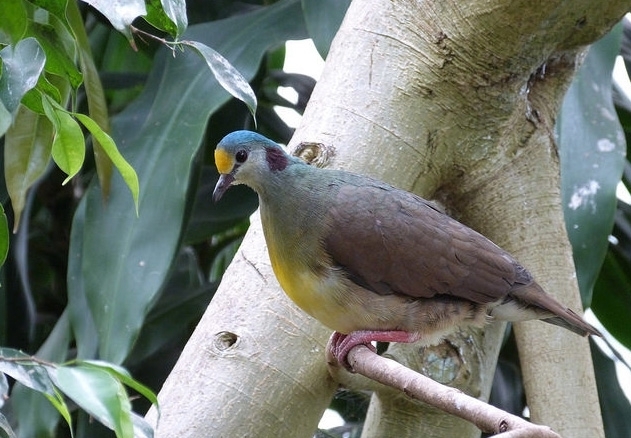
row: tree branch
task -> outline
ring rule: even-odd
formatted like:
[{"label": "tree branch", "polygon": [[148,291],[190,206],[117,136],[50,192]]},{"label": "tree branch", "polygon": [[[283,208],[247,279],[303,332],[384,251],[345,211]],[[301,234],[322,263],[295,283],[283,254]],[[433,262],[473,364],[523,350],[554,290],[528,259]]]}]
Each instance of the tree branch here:
[{"label": "tree branch", "polygon": [[[561,438],[559,435],[546,426],[536,425],[468,395],[457,389],[443,385],[392,360],[378,355],[363,345],[358,345],[349,352],[347,359],[354,371],[380,383],[399,390],[408,396],[475,424],[483,432],[496,434],[495,438],[517,438],[521,437],[538,438]],[[327,345],[327,361],[330,373],[337,380],[337,375],[345,371],[330,353]]]}]

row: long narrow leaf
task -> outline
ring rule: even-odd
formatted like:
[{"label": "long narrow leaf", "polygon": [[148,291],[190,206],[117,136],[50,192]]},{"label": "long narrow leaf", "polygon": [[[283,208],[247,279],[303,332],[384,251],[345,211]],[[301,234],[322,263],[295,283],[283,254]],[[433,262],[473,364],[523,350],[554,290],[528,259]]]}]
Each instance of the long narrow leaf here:
[{"label": "long narrow leaf", "polygon": [[133,424],[131,418],[131,404],[122,384],[104,370],[93,367],[75,366],[62,366],[57,369],[55,383],[63,392],[82,408],[99,421],[114,431],[119,438],[124,437],[133,438]]},{"label": "long narrow leaf", "polygon": [[2,413],[0,413],[0,431],[2,431],[5,436],[9,438],[17,438],[17,436],[11,427],[9,423]]},{"label": "long narrow leaf", "polygon": [[256,112],[257,100],[254,93],[246,79],[227,60],[216,51],[202,43],[195,41],[184,41],[181,43],[193,48],[196,52],[200,54],[221,86],[233,96],[245,103],[248,108],[254,117]]},{"label": "long narrow leaf", "polygon": [[135,390],[149,400],[150,402],[158,407],[158,400],[156,394],[147,387],[134,379],[125,368],[107,362],[95,360],[78,361],[78,364],[88,368],[93,367],[105,371],[124,384]]},{"label": "long narrow leaf", "polygon": [[[69,409],[61,393],[53,386],[52,391],[42,393],[31,390],[17,383],[13,388],[9,402],[12,411],[19,426],[20,435],[28,437],[35,436],[53,436],[58,424],[61,415],[69,426],[73,427]],[[36,355],[38,359],[56,363],[67,361],[69,345],[71,340],[68,312],[66,309],[62,314],[42,346],[37,350]],[[51,379],[51,372],[54,372],[54,367],[47,367],[48,378]]]},{"label": "long narrow leaf", "polygon": [[8,253],[9,245],[9,238],[10,240],[8,225],[7,217],[4,210],[4,208],[0,203],[0,267],[4,264]]},{"label": "long narrow leaf", "polygon": [[[75,38],[78,51],[80,68],[83,74],[84,84],[90,118],[106,133],[110,133],[110,122],[105,95],[98,71],[93,58],[87,32],[77,2],[71,0],[67,7],[67,22]],[[113,164],[108,154],[104,153],[100,143],[97,138],[93,143],[95,163],[104,198],[109,197]]]},{"label": "long narrow leaf", "polygon": [[4,373],[0,373],[0,410],[4,405],[5,401],[8,399],[9,387],[8,381],[6,376]]},{"label": "long narrow leaf", "polygon": [[4,148],[4,171],[7,190],[10,196],[15,217],[13,230],[16,232],[20,222],[21,214],[24,209],[27,191],[44,173],[50,161],[51,149],[52,125],[47,118],[21,107],[16,116],[16,122],[6,134]]},{"label": "long narrow leaf", "polygon": [[572,244],[578,280],[584,305],[590,305],[593,287],[607,251],[608,237],[612,230],[616,201],[616,188],[620,179],[625,159],[625,139],[611,98],[611,73],[618,51],[621,32],[619,28],[593,45],[566,96],[557,123],[557,128],[560,148],[562,197],[567,232]]},{"label": "long narrow leaf", "polygon": [[[137,172],[142,190],[139,197],[139,216],[129,209],[128,199],[123,194],[122,180],[114,179],[110,199],[104,204],[96,182],[90,186],[78,210],[86,213],[80,217],[83,230],[79,235],[73,231],[69,272],[75,277],[68,283],[70,289],[81,288],[69,291],[69,304],[77,309],[71,313],[77,327],[82,323],[83,296],[87,302],[99,336],[99,358],[119,365],[126,358],[177,254],[186,208],[187,191],[193,170],[193,162],[204,133],[208,116],[230,98],[217,81],[210,80],[201,58],[190,54],[173,58],[165,48],[157,59],[142,95],[113,120],[113,137],[122,152]],[[213,47],[222,53],[247,78],[253,77],[266,50],[290,39],[300,39],[306,37],[300,4],[297,0],[285,0],[255,11],[224,20],[191,27],[186,37]],[[78,341],[79,351],[89,351],[89,346]]]},{"label": "long narrow leaf", "polygon": [[119,171],[132,194],[136,211],[138,210],[139,183],[137,175],[133,168],[124,158],[120,153],[111,137],[101,129],[97,123],[87,116],[83,114],[76,113],[75,116],[90,132],[94,138],[98,141],[104,151]]}]

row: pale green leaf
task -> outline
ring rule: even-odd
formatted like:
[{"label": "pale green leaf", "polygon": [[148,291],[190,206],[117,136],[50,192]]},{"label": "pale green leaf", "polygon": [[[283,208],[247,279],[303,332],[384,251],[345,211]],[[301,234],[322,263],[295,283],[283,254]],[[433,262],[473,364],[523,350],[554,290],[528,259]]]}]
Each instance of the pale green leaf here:
[{"label": "pale green leaf", "polygon": [[0,100],[0,137],[4,135],[11,125],[12,121],[12,115]]},{"label": "pale green leaf", "polygon": [[0,436],[5,436],[8,438],[17,438],[17,436],[11,427],[5,416],[0,413],[0,432],[4,433]]},{"label": "pale green leaf", "polygon": [[239,71],[233,67],[231,63],[216,51],[204,44],[196,41],[183,41],[182,44],[192,47],[196,52],[200,54],[221,86],[233,96],[238,99],[244,102],[254,117],[256,112],[257,100],[255,95],[249,84]]},{"label": "pale green leaf", "polygon": [[59,389],[97,420],[109,428],[115,431],[117,437],[134,438],[133,423],[131,417],[131,403],[123,385],[109,373],[100,368],[80,366],[61,366],[56,369],[55,382]]},{"label": "pale green leaf", "polygon": [[49,374],[49,367],[36,362],[32,357],[15,349],[0,347],[0,372],[8,375],[25,386],[38,392],[54,396],[55,392]]},{"label": "pale green leaf", "polygon": [[83,134],[79,125],[70,114],[63,110],[58,108],[52,108],[54,103],[45,98],[41,100],[48,119],[52,122],[54,129],[54,134],[51,154],[53,159],[60,169],[65,172],[68,176],[62,184],[66,184],[82,167],[85,157],[85,140]]},{"label": "pale green leaf", "polygon": [[156,394],[150,389],[133,378],[129,372],[123,367],[108,362],[96,360],[85,360],[77,362],[78,365],[82,365],[86,367],[92,367],[106,371],[119,381],[133,389],[146,398],[158,408],[158,400]]},{"label": "pale green leaf", "polygon": [[31,186],[43,175],[50,161],[51,151],[52,125],[47,118],[31,111],[22,106],[16,116],[16,121],[6,133],[4,148],[4,170],[6,187],[11,200],[14,216],[14,231],[17,231],[25,204],[26,195]]},{"label": "pale green leaf", "polygon": [[90,118],[82,114],[75,114],[75,116],[90,132],[99,143],[104,151],[119,171],[125,182],[131,191],[136,211],[138,210],[139,184],[138,178],[136,173],[132,166],[128,163],[120,153],[113,139],[107,134]]},{"label": "pale green leaf", "polygon": [[[183,5],[166,5],[175,9],[168,11],[165,8],[165,3],[161,0],[148,0],[146,5],[147,9],[147,15],[145,16],[145,20],[157,29],[164,31],[176,39],[186,30],[187,20],[185,6],[184,2],[179,2]],[[178,9],[176,7],[184,5],[184,10]],[[183,17],[178,14],[184,13]],[[178,22],[175,20],[181,20]]]},{"label": "pale green leaf", "polygon": [[24,96],[21,102],[22,104],[32,111],[41,114],[45,114],[42,103],[42,95],[46,95],[52,100],[60,104],[62,103],[61,91],[47,79],[46,75],[41,75],[35,88],[28,91]]},{"label": "pale green leaf", "polygon": [[130,41],[132,38],[130,26],[137,17],[146,15],[147,11],[143,0],[82,0],[91,5],[107,18],[115,29],[124,34]]},{"label": "pale green leaf", "polygon": [[5,374],[4,373],[0,373],[0,409],[2,408],[5,402],[8,398],[9,390],[9,386],[8,381]]},{"label": "pale green leaf", "polygon": [[594,284],[599,273],[608,248],[608,237],[612,230],[616,205],[616,189],[620,180],[625,161],[626,141],[612,101],[611,84],[611,74],[620,43],[621,29],[619,25],[615,30],[592,46],[565,97],[557,123],[558,140],[560,149],[562,199],[567,232],[572,245],[578,280],[584,305],[589,306]]},{"label": "pale green leaf", "polygon": [[0,267],[4,264],[8,253],[10,236],[9,233],[7,217],[4,210],[4,207],[0,203]]},{"label": "pale green leaf", "polygon": [[0,58],[2,58],[2,71],[0,77],[0,100],[8,111],[13,113],[17,110],[21,100],[25,93],[36,86],[39,77],[44,67],[46,60],[45,54],[42,48],[35,38],[27,38],[20,41],[14,46],[8,46],[0,50]]},{"label": "pale green leaf", "polygon": [[183,34],[187,27],[188,23],[186,8],[186,4],[185,0],[161,0],[162,6],[165,13],[172,21],[176,24],[177,32],[175,36],[176,38]]},{"label": "pale green leaf", "polygon": [[54,396],[46,393],[42,393],[46,398],[59,413],[63,417],[71,431],[72,431],[72,423],[73,425],[71,414],[62,394],[54,386],[53,388],[55,394]]},{"label": "pale green leaf", "polygon": [[[83,75],[85,92],[88,104],[89,116],[106,133],[110,133],[110,123],[108,109],[102,84],[91,50],[90,43],[77,2],[72,1],[68,6],[67,10],[68,24],[75,38],[79,56],[79,61]],[[113,162],[103,150],[98,140],[93,140],[94,158],[103,196],[108,199],[110,191]]]},{"label": "pale green leaf", "polygon": [[[53,385],[52,392],[40,393],[29,389],[17,383],[12,390],[9,403],[14,415],[14,419],[19,426],[20,435],[26,437],[50,437],[55,436],[55,431],[59,423],[60,413],[68,425],[72,424],[69,409],[61,393]],[[38,359],[53,363],[63,362],[67,359],[69,346],[72,336],[69,322],[70,322],[68,309],[66,309],[59,318],[56,324],[40,348],[36,351],[35,355]]]}]

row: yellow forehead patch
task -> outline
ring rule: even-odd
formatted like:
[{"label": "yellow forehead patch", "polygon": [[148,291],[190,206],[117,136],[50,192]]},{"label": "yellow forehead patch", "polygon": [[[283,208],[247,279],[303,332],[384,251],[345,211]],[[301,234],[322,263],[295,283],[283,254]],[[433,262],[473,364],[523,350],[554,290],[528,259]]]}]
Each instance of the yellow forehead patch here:
[{"label": "yellow forehead patch", "polygon": [[220,174],[227,174],[231,172],[233,168],[234,163],[234,159],[232,155],[227,152],[223,149],[215,149],[214,155],[215,161],[216,166]]}]

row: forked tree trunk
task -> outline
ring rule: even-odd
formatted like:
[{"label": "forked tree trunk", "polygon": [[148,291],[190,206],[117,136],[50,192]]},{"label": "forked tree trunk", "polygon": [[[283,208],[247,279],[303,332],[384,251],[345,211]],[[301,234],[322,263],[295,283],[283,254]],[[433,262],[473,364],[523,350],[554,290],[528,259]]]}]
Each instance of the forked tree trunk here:
[{"label": "forked tree trunk", "polygon": [[[557,110],[584,48],[607,31],[623,15],[628,2],[562,1],[455,1],[361,0],[352,2],[346,18],[332,46],[326,66],[292,144],[295,148],[300,141],[321,143],[324,163],[372,175],[441,202],[452,215],[478,230],[515,255],[550,293],[574,309],[581,308],[570,249],[564,228],[559,192],[559,164],[552,133]],[[259,223],[256,219],[219,289],[160,394],[162,416],[157,437],[311,436],[337,385],[327,373],[322,352],[330,332],[297,309],[281,291],[271,271]],[[537,322],[515,326],[532,420],[569,437],[604,437],[588,342],[565,330]],[[415,369],[425,369],[432,377],[464,388],[469,393],[484,398],[488,397],[503,326],[493,324],[484,333],[461,333],[442,346],[421,351],[413,346],[395,345],[387,352]],[[474,437],[480,433],[469,424],[410,402],[399,394],[378,387],[367,419],[364,436]],[[363,385],[361,379],[351,376],[352,385]]]}]

